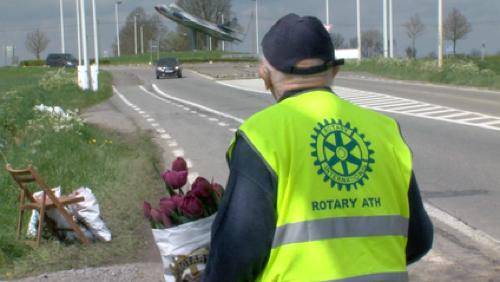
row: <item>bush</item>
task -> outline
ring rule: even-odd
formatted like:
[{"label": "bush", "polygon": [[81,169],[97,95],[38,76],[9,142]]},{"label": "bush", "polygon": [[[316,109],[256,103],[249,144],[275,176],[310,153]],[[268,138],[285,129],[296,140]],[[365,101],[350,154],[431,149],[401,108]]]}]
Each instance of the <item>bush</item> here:
[{"label": "bush", "polygon": [[19,63],[20,66],[44,66],[45,64],[45,60],[40,60],[41,59],[37,60],[24,60]]}]

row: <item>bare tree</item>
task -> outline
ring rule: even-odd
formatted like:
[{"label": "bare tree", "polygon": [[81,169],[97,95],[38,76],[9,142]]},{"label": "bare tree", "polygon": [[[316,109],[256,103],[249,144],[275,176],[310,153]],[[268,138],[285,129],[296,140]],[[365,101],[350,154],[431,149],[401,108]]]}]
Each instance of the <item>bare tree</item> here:
[{"label": "bare tree", "polygon": [[361,48],[361,52],[363,57],[369,57],[378,55],[382,54],[383,50],[382,47],[383,47],[382,43],[383,41],[381,33],[377,30],[368,30],[363,32],[362,33]]},{"label": "bare tree", "polygon": [[31,32],[27,34],[25,44],[27,50],[35,55],[37,59],[40,59],[40,54],[45,50],[47,46],[50,41],[44,32],[43,32],[38,29],[37,29],[33,32]]},{"label": "bare tree", "polygon": [[424,30],[425,26],[422,22],[418,13],[411,17],[409,21],[404,23],[403,26],[405,27],[407,36],[410,38],[412,43],[410,53],[407,49],[407,54],[414,58],[416,57],[416,49],[415,44],[416,38],[420,36]]},{"label": "bare tree", "polygon": [[456,42],[461,39],[465,39],[467,34],[472,30],[471,24],[470,24],[465,16],[458,10],[455,7],[448,15],[445,21],[444,26],[444,33],[445,39],[453,42],[453,54],[456,55]]},{"label": "bare tree", "polygon": [[333,44],[335,49],[340,49],[345,48],[345,44],[344,42],[345,40],[341,33],[334,33],[332,34],[331,35],[332,42]]},{"label": "bare tree", "polygon": [[[137,7],[127,16],[125,25],[120,30],[120,41],[121,53],[126,54],[134,54],[135,43],[134,42],[134,17],[136,17],[137,27],[137,45],[140,49],[140,27],[143,27],[144,50],[150,50],[150,46],[151,42],[157,42],[161,35],[166,34],[168,30],[162,23],[158,14],[148,15],[142,7]],[[116,43],[113,44],[113,49],[116,49]]]}]

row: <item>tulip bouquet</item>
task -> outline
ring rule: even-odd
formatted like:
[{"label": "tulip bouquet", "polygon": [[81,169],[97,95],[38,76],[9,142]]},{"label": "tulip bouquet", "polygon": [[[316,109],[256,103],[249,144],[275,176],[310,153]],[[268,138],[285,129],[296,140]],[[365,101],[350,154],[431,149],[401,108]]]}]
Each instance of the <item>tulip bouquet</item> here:
[{"label": "tulip bouquet", "polygon": [[157,229],[168,228],[203,218],[208,217],[216,212],[223,193],[223,188],[220,184],[213,182],[209,182],[206,178],[199,176],[195,180],[191,185],[190,190],[184,193],[183,188],[187,182],[188,170],[186,162],[182,157],[178,157],[172,162],[171,169],[161,173],[161,177],[163,178],[168,196],[160,198],[158,208],[153,208],[150,203],[145,201],[143,207],[145,216],[150,222],[153,229]]}]

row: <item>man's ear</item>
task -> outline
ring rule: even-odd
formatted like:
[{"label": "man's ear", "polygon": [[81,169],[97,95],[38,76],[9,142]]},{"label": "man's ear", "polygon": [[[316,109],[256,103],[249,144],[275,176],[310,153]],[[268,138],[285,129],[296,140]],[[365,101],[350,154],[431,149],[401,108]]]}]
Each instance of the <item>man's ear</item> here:
[{"label": "man's ear", "polygon": [[269,69],[263,64],[260,64],[258,72],[259,72],[259,77],[264,80],[266,90],[269,90],[271,87],[271,81]]}]

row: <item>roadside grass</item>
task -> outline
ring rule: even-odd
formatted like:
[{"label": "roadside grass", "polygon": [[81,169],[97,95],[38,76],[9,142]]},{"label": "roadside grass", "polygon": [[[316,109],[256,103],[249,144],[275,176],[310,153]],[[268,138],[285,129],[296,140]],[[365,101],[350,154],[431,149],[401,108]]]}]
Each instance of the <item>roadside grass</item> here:
[{"label": "roadside grass", "polygon": [[[155,197],[163,190],[157,167],[159,154],[149,135],[141,134],[125,135],[118,132],[108,131],[83,123],[77,116],[72,117],[69,121],[33,111],[33,106],[41,103],[51,106],[60,106],[64,109],[83,108],[111,97],[111,75],[105,72],[101,73],[100,81],[101,89],[98,93],[80,91],[71,79],[76,75],[71,71],[55,71],[44,68],[0,69],[0,77],[6,74],[12,77],[9,83],[2,83],[0,94],[0,149],[2,153],[0,175],[0,264],[0,280],[33,275],[60,270],[138,261],[144,253],[147,243],[144,236],[146,228],[142,213],[143,200]],[[24,167],[31,162],[50,186],[61,186],[64,195],[82,186],[91,188],[98,200],[103,219],[112,232],[113,238],[109,243],[96,242],[84,247],[78,243],[63,243],[46,236],[38,249],[32,249],[15,241],[15,234],[18,214],[19,190],[3,168],[4,158],[16,168]],[[26,79],[16,79],[22,75]]]},{"label": "roadside grass", "polygon": [[410,60],[412,59],[383,59],[385,58],[363,59],[359,65],[356,60],[348,60],[342,68],[343,71],[364,72],[383,77],[404,80],[408,80],[465,86],[480,87],[491,89],[500,89],[500,68],[497,64],[500,60],[497,56],[485,58],[485,61],[477,61],[467,58],[446,58],[442,69],[438,68],[436,60],[424,59]]},{"label": "roadside grass", "polygon": [[137,55],[114,57],[108,58],[111,65],[130,64],[149,64],[151,61],[154,65],[158,58],[167,57],[175,57],[179,59],[181,63],[192,63],[214,61],[240,62],[249,61],[256,61],[255,55],[246,53],[245,53],[214,51],[197,51],[195,52],[187,51],[181,52],[160,52],[158,55],[156,52]]}]

